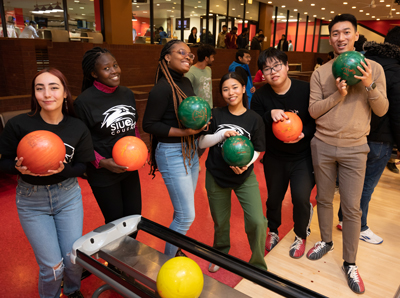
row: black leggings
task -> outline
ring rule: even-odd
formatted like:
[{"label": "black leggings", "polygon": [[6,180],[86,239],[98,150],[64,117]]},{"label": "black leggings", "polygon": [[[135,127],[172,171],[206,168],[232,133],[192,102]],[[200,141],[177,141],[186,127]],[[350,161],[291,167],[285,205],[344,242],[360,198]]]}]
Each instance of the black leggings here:
[{"label": "black leggings", "polygon": [[91,186],[94,195],[105,219],[105,224],[125,216],[139,214],[140,216],[142,207],[141,198],[141,189],[138,171],[133,171],[124,179],[112,185],[104,187]]},{"label": "black leggings", "polygon": [[312,214],[312,205],[310,205],[310,198],[311,192],[315,184],[314,174],[311,156],[302,160],[290,162],[278,160],[266,154],[263,159],[264,167],[264,172],[266,180],[268,193],[268,198],[266,203],[267,209],[266,214],[270,231],[278,234],[278,228],[281,224],[281,210],[283,201],[290,181],[291,194],[293,206],[293,211],[294,231],[297,236],[303,239],[306,238]]}]

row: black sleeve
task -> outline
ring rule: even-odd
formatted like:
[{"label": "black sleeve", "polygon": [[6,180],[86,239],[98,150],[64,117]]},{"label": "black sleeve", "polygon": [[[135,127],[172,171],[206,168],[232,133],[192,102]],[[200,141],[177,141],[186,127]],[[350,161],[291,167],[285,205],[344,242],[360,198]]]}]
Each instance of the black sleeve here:
[{"label": "black sleeve", "polygon": [[145,112],[143,118],[143,129],[145,132],[159,136],[167,137],[172,126],[162,123],[161,120],[167,109],[169,100],[170,92],[166,93],[168,88],[171,90],[169,86],[163,82],[154,87],[150,92]]},{"label": "black sleeve", "polygon": [[398,81],[395,83],[391,84],[391,88],[387,90],[387,97],[390,101],[389,106],[389,119],[391,128],[395,143],[399,149],[400,151],[400,82]]},{"label": "black sleeve", "polygon": [[260,115],[266,125],[270,125],[272,122],[271,114],[271,110],[267,110],[266,107],[263,102],[263,98],[262,95],[264,91],[264,88],[259,88],[254,94],[252,98],[251,105],[251,110],[253,110],[259,115]]},{"label": "black sleeve", "polygon": [[83,175],[84,172],[85,174],[86,168],[86,164],[84,163],[75,162],[75,163],[64,164],[64,170],[59,173],[60,176],[67,178],[78,177]]},{"label": "black sleeve", "polygon": [[243,67],[241,67],[239,66],[235,68],[235,72],[240,75],[243,79],[243,81],[244,81],[246,85],[248,80],[248,75],[246,71]]},{"label": "black sleeve", "polygon": [[4,172],[8,174],[17,175],[21,173],[15,168],[16,161],[12,158],[2,156],[0,160],[0,171]]},{"label": "black sleeve", "polygon": [[19,119],[18,117],[7,122],[5,127],[0,137],[0,154],[4,156],[16,157],[17,148],[20,140],[22,137],[17,126],[18,125],[14,125],[15,119]]}]

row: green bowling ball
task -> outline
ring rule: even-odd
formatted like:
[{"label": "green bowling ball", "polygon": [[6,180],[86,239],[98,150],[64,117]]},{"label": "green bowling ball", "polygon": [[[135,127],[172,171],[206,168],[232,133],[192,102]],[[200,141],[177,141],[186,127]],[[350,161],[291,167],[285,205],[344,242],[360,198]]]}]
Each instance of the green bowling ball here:
[{"label": "green bowling ball", "polygon": [[208,123],[211,117],[211,110],[210,106],[207,101],[199,97],[195,96],[191,96],[182,101],[178,108],[178,117],[181,122],[185,127],[190,128],[196,130],[201,128]]},{"label": "green bowling ball", "polygon": [[222,147],[222,155],[224,160],[231,166],[235,166],[242,167],[248,164],[252,160],[254,153],[254,147],[251,141],[247,138],[243,136],[233,136],[226,139]]},{"label": "green bowling ball", "polygon": [[362,61],[366,64],[364,55],[356,51],[349,51],[341,54],[336,58],[332,66],[332,71],[336,80],[339,76],[342,80],[346,80],[347,85],[351,86],[356,84],[362,80],[354,78],[354,75],[361,76],[363,75],[357,68],[357,66],[363,67],[360,62]]}]

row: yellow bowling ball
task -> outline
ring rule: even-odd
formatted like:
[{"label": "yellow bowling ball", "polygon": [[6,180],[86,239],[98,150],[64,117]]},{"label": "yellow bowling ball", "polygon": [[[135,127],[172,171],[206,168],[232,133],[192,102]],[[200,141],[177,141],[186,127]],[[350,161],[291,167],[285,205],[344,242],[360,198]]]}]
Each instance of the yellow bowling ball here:
[{"label": "yellow bowling ball", "polygon": [[158,294],[164,298],[195,298],[199,297],[203,289],[204,279],[202,271],[196,262],[189,258],[185,257],[176,257],[169,260],[163,265],[159,271],[156,282]]}]

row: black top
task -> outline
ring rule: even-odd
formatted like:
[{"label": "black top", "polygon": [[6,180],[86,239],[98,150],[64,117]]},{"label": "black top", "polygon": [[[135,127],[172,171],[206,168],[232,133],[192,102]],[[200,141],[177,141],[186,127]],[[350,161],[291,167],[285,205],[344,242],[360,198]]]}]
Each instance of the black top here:
[{"label": "black top", "polygon": [[[313,137],[316,130],[315,126],[315,122],[308,112],[310,88],[310,84],[307,82],[291,79],[291,88],[283,95],[276,94],[269,84],[266,84],[255,92],[252,99],[251,109],[258,113],[263,118],[265,125],[265,131],[267,147],[266,148],[266,154],[270,155],[278,159],[289,161],[299,160],[305,157],[311,156],[310,142]],[[298,111],[297,115],[301,118],[303,125],[303,132],[305,137],[297,143],[288,144],[281,141],[275,137],[272,131],[272,125],[273,121],[271,117],[271,109],[281,109],[285,111]]]},{"label": "black top", "polygon": [[[39,112],[30,117],[28,114],[22,114],[14,117],[8,121],[0,138],[0,153],[2,157],[0,161],[0,168],[6,172],[12,174],[20,174],[22,180],[30,184],[37,185],[49,185],[59,183],[69,178],[82,175],[86,169],[85,163],[95,159],[93,149],[92,143],[89,131],[82,121],[71,116],[65,115],[63,119],[58,125],[48,124],[41,117]],[[21,139],[27,134],[38,130],[46,130],[54,133],[60,137],[64,143],[66,148],[66,153],[65,157],[66,163],[63,171],[53,175],[42,177],[26,175],[21,175],[19,171],[15,168],[15,159],[18,145]]]},{"label": "black top", "polygon": [[[132,91],[126,87],[120,86],[112,93],[106,93],[99,90],[93,85],[78,96],[74,103],[75,111],[79,118],[82,119],[89,129],[92,137],[94,149],[97,153],[106,158],[112,158],[112,150],[115,143],[124,136],[135,136],[135,127],[138,119],[137,115],[135,99]],[[90,163],[87,170],[88,180],[91,185],[96,186],[109,186],[125,178],[131,172],[118,173],[114,173],[104,168],[97,169]]]},{"label": "black top", "polygon": [[[237,132],[241,135],[247,137],[253,143],[255,151],[261,152],[265,149],[264,125],[261,117],[251,110],[247,110],[244,114],[238,116],[234,115],[229,112],[228,106],[218,108],[213,108],[212,115],[211,124],[208,131],[202,132],[205,134],[213,134],[224,129],[229,129]],[[225,188],[234,188],[240,185],[248,178],[254,168],[253,163],[246,171],[239,175],[235,174],[229,166],[224,160],[222,156],[222,148],[223,142],[222,142],[210,147],[206,163],[207,170],[210,172],[219,186]]]},{"label": "black top", "polygon": [[261,46],[257,36],[254,36],[251,42],[251,50],[257,50],[261,51]]},{"label": "black top", "polygon": [[249,42],[249,38],[247,34],[244,37],[241,33],[239,36],[238,34],[237,41],[238,49],[245,49],[247,47]]},{"label": "black top", "polygon": [[189,36],[188,41],[188,43],[196,43],[197,41],[197,37],[195,34],[194,36],[192,32]]},{"label": "black top", "polygon": [[[164,76],[163,76],[152,89],[149,96],[143,120],[143,130],[148,133],[155,135],[159,142],[172,143],[181,143],[181,137],[168,137],[171,127],[179,128],[177,117],[175,113],[174,105],[173,101],[172,88],[169,84]],[[186,97],[195,96],[190,80],[177,72],[176,72],[169,68],[169,71],[176,85],[185,93]]]},{"label": "black top", "polygon": [[368,137],[368,141],[377,142],[393,143],[397,145],[397,148],[400,148],[400,49],[398,46],[388,43],[380,44],[373,42],[367,42],[365,45],[367,50],[365,57],[379,63],[384,69],[386,80],[387,97],[389,101],[389,108],[387,113],[383,117],[379,117],[372,112],[371,117],[371,129]]}]

